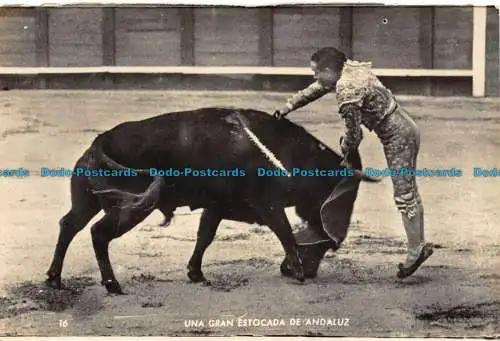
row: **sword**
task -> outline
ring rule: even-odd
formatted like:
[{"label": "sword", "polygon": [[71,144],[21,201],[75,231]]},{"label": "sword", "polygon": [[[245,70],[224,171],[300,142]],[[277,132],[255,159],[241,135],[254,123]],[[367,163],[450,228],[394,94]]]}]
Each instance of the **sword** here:
[{"label": "sword", "polygon": [[[287,170],[273,152],[269,150],[251,130],[247,125],[242,117],[241,112],[240,114],[237,110],[234,114],[234,116],[243,128],[243,129],[250,139],[259,149],[273,165],[282,170],[286,173],[288,177],[291,177],[291,173]],[[367,175],[361,170],[351,168],[356,178],[369,182],[379,182],[382,180],[379,178],[375,178]]]},{"label": "sword", "polygon": [[236,120],[242,125],[243,129],[250,139],[273,165],[282,170],[286,173],[288,177],[291,177],[291,174],[274,154],[273,152],[269,150],[251,130],[246,124],[242,118],[240,112],[235,112]]}]

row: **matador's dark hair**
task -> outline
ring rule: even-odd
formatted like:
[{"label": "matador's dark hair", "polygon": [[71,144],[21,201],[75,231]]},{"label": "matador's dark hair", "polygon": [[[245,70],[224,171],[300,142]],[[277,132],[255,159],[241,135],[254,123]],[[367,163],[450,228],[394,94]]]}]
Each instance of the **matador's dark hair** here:
[{"label": "matador's dark hair", "polygon": [[333,47],[325,47],[316,51],[311,57],[311,61],[317,63],[319,69],[323,69],[327,67],[335,71],[340,72],[342,70],[344,63],[348,60],[345,54],[337,49]]}]

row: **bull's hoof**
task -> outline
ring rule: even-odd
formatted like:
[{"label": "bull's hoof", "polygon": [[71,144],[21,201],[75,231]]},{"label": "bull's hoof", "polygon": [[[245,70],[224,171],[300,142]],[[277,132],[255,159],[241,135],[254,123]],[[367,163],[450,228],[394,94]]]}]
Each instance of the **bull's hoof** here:
[{"label": "bull's hoof", "polygon": [[305,277],[309,279],[318,277],[317,276],[320,264],[323,259],[325,254],[329,249],[336,250],[340,247],[333,243],[322,243],[314,245],[307,246],[305,245],[300,247],[302,257],[303,261],[304,273]]},{"label": "bull's hoof", "polygon": [[210,283],[204,276],[202,272],[200,271],[191,270],[193,271],[189,271],[187,275],[191,281],[195,283],[200,283],[201,281],[204,285],[206,283]]},{"label": "bull's hoof", "polygon": [[122,291],[120,284],[115,280],[110,280],[102,282],[109,294],[124,295],[126,294]]},{"label": "bull's hoof", "polygon": [[305,277],[303,267],[301,266],[295,271],[294,276],[299,282],[303,283],[305,281]]},{"label": "bull's hoof", "polygon": [[299,268],[294,270],[285,257],[285,260],[281,263],[280,270],[282,274],[284,276],[297,279],[298,281],[302,283],[304,282],[306,277],[302,266],[299,266]]},{"label": "bull's hoof", "polygon": [[280,270],[282,274],[283,275],[287,277],[293,277],[293,273],[292,270],[289,265],[286,259],[281,263]]},{"label": "bull's hoof", "polygon": [[[311,264],[305,263],[307,264],[303,264],[304,272],[303,271],[303,276],[307,279],[317,278],[317,272],[318,274],[319,263]],[[289,277],[294,277],[292,268],[289,264],[286,259],[281,263],[280,270],[283,275]]]},{"label": "bull's hoof", "polygon": [[303,275],[301,276],[297,276],[296,278],[300,283],[304,283],[305,281],[305,276]]},{"label": "bull's hoof", "polygon": [[55,289],[62,289],[61,277],[59,276],[48,276],[50,277],[45,280],[45,284],[49,287]]}]

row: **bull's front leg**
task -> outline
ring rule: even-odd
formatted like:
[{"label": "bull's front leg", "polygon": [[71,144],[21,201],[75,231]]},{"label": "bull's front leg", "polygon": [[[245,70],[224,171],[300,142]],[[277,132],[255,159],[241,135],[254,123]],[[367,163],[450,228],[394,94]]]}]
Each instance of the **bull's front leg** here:
[{"label": "bull's front leg", "polygon": [[[299,245],[299,253],[301,257],[303,264],[304,270],[304,274],[305,278],[315,278],[317,274],[321,261],[328,250],[331,249],[335,251],[337,248],[333,242],[319,242],[318,244],[310,245]],[[287,258],[285,258],[281,264],[280,268],[282,275],[289,277],[293,277],[293,274]]]},{"label": "bull's front leg", "polygon": [[304,282],[305,277],[301,257],[299,253],[298,246],[292,231],[292,229],[285,212],[284,208],[271,205],[264,207],[252,206],[261,216],[268,226],[276,235],[280,241],[285,251],[287,261],[290,266],[291,275],[301,282]]},{"label": "bull's front leg", "polygon": [[204,282],[207,284],[211,284],[204,276],[203,272],[201,270],[203,256],[209,245],[213,242],[218,226],[222,219],[221,215],[215,210],[205,209],[201,216],[200,223],[198,228],[196,244],[191,258],[188,264],[188,276],[190,280],[196,283],[200,282]]},{"label": "bull's front leg", "polygon": [[[330,249],[336,251],[340,246],[329,237],[321,227],[322,222],[313,220],[311,223],[307,222],[305,227],[294,234],[296,240],[299,245],[299,251],[303,264],[305,278],[316,278],[320,264],[326,252]],[[285,258],[282,263],[280,269],[282,274],[289,277],[293,276],[287,259]],[[340,224],[335,224],[335,226],[340,226]]]}]

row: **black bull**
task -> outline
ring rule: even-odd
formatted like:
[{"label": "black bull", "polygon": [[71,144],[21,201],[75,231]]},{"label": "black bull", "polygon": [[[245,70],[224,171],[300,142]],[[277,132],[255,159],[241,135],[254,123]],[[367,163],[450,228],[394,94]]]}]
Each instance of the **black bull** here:
[{"label": "black bull", "polygon": [[[258,176],[257,169],[278,170],[243,129],[246,125],[287,169],[342,170],[341,157],[299,126],[285,119],[278,120],[261,111],[217,108],[204,108],[198,110],[170,113],[139,121],[123,123],[99,135],[76,163],[75,168],[98,171],[111,170],[115,172],[133,169],[137,172],[135,176],[100,176],[95,174],[73,175],[71,179],[71,209],[60,221],[60,232],[52,263],[48,272],[47,282],[51,287],[61,288],[61,274],[65,255],[72,240],[102,208],[105,216],[91,227],[93,246],[102,278],[102,283],[111,293],[122,293],[121,288],[114,275],[108,252],[109,242],[129,231],[158,208],[169,218],[177,207],[189,206],[191,210],[203,208],[195,248],[188,266],[188,277],[194,281],[206,281],[201,270],[203,254],[213,240],[220,221],[225,219],[268,226],[280,240],[286,255],[281,267],[282,273],[304,281],[307,262],[318,263],[328,249],[338,247],[345,236],[357,194],[360,180],[371,180],[359,174],[355,176]],[[313,233],[325,241],[298,247],[284,209],[294,205],[298,215],[309,223],[309,231],[296,236],[306,244]],[[240,173],[227,176],[155,176],[149,173],[150,168],[182,170],[189,168],[199,171],[204,170],[240,169]],[[349,157],[354,169],[361,170],[361,161],[357,151]],[[328,207],[323,205],[335,187],[338,198]],[[325,231],[336,231],[337,244],[327,237]],[[344,182],[343,193],[338,194],[340,181]],[[303,266],[301,256],[306,258]]]}]

